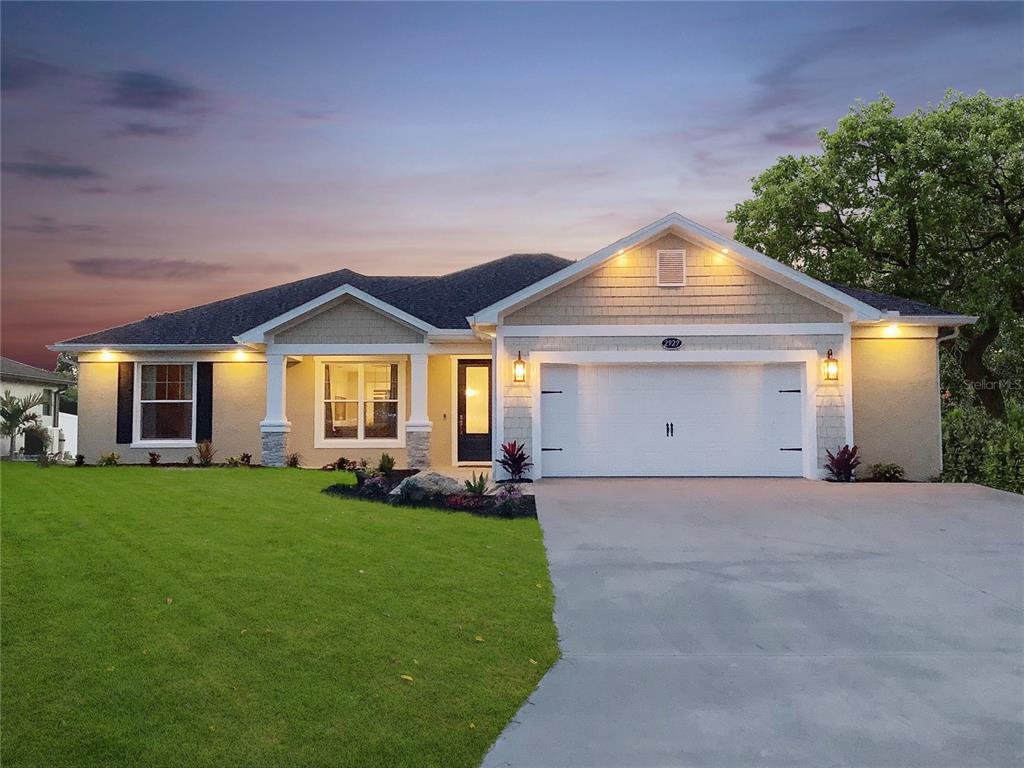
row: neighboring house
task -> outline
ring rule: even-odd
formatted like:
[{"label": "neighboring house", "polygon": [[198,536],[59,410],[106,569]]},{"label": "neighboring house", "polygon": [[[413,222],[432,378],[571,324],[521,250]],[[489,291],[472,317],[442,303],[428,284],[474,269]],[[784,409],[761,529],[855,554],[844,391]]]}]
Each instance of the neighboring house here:
[{"label": "neighboring house", "polygon": [[898,461],[915,480],[933,477],[941,468],[938,340],[975,319],[908,300],[820,282],[674,213],[575,263],[549,255],[514,255],[438,277],[373,277],[342,270],[60,342],[51,348],[79,355],[79,449],[92,461],[113,450],[130,462],[144,462],[152,449],[169,461],[183,460],[199,440],[212,439],[221,457],[248,452],[275,466],[295,451],[307,466],[321,466],[341,456],[375,458],[385,450],[410,467],[491,464],[502,441],[523,441],[535,464],[532,476],[653,475],[822,476],[826,450],[857,442],[866,462]]},{"label": "neighboring house", "polygon": [[[49,453],[55,453],[67,450],[59,412],[59,393],[73,383],[56,373],[25,364],[5,357],[0,357],[0,393],[7,391],[18,397],[42,394],[46,399],[46,403],[33,409],[39,416],[39,424],[48,430],[50,435]],[[37,455],[43,452],[41,443],[35,435],[17,435],[15,442],[15,453],[22,453],[26,455]],[[2,438],[0,442],[0,455],[7,456],[9,452],[9,438]]]}]

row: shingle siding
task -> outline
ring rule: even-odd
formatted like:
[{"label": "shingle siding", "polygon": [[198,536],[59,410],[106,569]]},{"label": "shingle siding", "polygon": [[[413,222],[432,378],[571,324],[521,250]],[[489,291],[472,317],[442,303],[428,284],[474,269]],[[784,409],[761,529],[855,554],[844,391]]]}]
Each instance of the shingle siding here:
[{"label": "shingle siding", "polygon": [[346,299],[315,315],[276,334],[274,341],[281,344],[312,343],[318,344],[337,343],[416,343],[424,341],[424,334],[392,319],[354,299]]},{"label": "shingle siding", "polygon": [[[625,252],[594,272],[510,314],[505,320],[506,325],[614,324],[658,323],[749,323],[842,322],[842,316],[833,311],[737,265],[724,256],[673,235],[666,235],[651,243]],[[687,284],[683,287],[657,286],[657,250],[686,249]]]}]

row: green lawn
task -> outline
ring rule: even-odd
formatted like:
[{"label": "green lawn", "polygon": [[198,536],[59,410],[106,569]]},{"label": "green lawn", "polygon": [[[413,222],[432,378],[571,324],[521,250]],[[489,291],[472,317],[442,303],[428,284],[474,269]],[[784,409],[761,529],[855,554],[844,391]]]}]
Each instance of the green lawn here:
[{"label": "green lawn", "polygon": [[552,593],[537,520],[499,520],[345,500],[318,493],[339,475],[299,470],[101,468],[50,467],[5,463],[0,470],[2,514],[2,765],[17,766],[474,766],[557,656]]}]

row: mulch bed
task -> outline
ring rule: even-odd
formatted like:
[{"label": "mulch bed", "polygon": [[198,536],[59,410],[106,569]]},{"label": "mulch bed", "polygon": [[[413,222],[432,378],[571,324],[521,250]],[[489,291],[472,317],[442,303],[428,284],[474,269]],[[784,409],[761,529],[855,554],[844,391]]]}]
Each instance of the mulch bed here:
[{"label": "mulch bed", "polygon": [[499,505],[493,496],[474,497],[467,494],[458,494],[446,497],[439,497],[420,503],[399,503],[388,500],[387,495],[366,494],[360,486],[335,484],[321,490],[325,494],[347,498],[385,503],[395,506],[432,509],[451,512],[467,512],[478,516],[510,519],[517,518],[537,518],[535,497],[531,495],[524,495],[512,504],[507,503]]}]

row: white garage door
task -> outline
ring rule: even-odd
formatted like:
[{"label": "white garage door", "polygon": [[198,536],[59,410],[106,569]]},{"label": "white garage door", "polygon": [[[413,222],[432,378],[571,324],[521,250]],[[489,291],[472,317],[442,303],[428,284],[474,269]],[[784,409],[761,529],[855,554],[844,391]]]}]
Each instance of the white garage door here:
[{"label": "white garage door", "polygon": [[541,444],[543,476],[800,476],[802,472],[801,434],[802,367],[790,364],[644,365],[548,365],[542,365],[541,398]]}]

